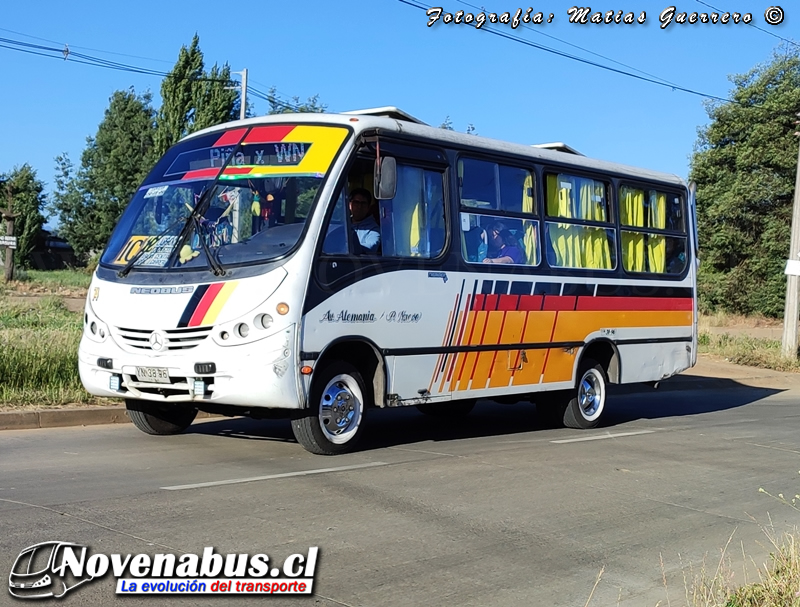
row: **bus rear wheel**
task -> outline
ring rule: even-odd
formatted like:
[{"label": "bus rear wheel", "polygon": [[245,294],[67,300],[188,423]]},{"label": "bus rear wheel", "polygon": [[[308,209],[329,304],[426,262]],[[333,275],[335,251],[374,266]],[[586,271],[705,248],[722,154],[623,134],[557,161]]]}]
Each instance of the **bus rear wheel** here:
[{"label": "bus rear wheel", "polygon": [[351,451],[362,434],[364,414],[368,403],[369,394],[357,368],[349,363],[342,361],[337,361],[322,368],[312,382],[310,405],[309,408],[296,412],[292,420],[292,429],[296,439],[304,448],[312,453],[322,455],[336,455]]},{"label": "bus rear wheel", "polygon": [[597,426],[604,411],[607,397],[607,389],[608,381],[606,372],[602,365],[594,360],[588,358],[583,360],[579,368],[578,381],[564,412],[564,425],[571,428],[580,429],[589,429]]},{"label": "bus rear wheel", "polygon": [[140,430],[151,435],[174,435],[182,433],[191,425],[197,414],[197,408],[176,405],[167,405],[146,401],[127,399],[126,404],[127,412],[134,425]]}]

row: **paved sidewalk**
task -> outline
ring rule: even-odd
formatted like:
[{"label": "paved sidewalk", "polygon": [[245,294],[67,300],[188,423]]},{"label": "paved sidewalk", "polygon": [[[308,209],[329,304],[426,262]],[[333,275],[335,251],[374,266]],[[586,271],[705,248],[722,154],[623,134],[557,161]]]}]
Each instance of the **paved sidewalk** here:
[{"label": "paved sidewalk", "polygon": [[[800,390],[800,373],[789,373],[736,365],[725,361],[702,356],[695,367],[681,374],[659,383],[657,390],[670,391],[733,389],[747,387],[772,388],[787,390]],[[0,412],[0,430],[48,428],[123,423],[130,423],[124,405],[15,411]],[[652,385],[633,384],[611,388],[614,394],[629,394],[653,390]],[[200,412],[197,419],[214,416]]]}]

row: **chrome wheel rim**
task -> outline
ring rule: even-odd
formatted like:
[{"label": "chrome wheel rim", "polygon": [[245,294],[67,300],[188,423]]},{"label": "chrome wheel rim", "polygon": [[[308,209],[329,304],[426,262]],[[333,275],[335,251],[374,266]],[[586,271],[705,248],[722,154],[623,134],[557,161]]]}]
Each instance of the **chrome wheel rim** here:
[{"label": "chrome wheel rim", "polygon": [[590,369],[583,375],[578,388],[578,403],[581,414],[587,421],[594,421],[599,417],[603,410],[605,398],[605,383],[599,372],[595,369]]},{"label": "chrome wheel rim", "polygon": [[356,434],[363,416],[363,397],[357,381],[351,376],[343,374],[336,376],[330,380],[323,391],[319,408],[319,421],[322,432],[327,440],[335,444],[345,444]]}]

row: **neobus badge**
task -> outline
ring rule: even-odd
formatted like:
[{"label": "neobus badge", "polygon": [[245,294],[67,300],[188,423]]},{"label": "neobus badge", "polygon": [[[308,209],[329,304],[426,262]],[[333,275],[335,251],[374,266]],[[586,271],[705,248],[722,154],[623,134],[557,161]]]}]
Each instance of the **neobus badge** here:
[{"label": "neobus badge", "polygon": [[180,287],[131,287],[130,292],[132,294],[180,294],[193,292],[194,288],[193,286],[184,286]]}]

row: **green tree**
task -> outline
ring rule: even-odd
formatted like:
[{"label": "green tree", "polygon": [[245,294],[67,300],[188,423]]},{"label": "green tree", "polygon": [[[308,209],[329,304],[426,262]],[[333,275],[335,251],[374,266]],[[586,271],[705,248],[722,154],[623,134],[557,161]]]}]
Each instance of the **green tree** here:
[{"label": "green tree", "polygon": [[797,50],[788,48],[775,54],[770,62],[758,66],[746,74],[733,76],[732,103],[709,103],[707,109],[711,123],[700,129],[691,164],[691,179],[697,183],[697,202],[700,254],[699,292],[702,306],[707,310],[719,309],[742,314],[760,313],[775,318],[783,314],[786,283],[783,271],[789,248],[791,213],[799,140],[794,136],[796,115],[800,110],[800,56]]},{"label": "green tree", "polygon": [[233,84],[230,78],[230,69],[227,64],[220,68],[215,64],[209,72],[204,71],[204,57],[199,45],[199,37],[195,34],[188,48],[182,45],[176,64],[162,82],[161,89],[162,104],[157,115],[154,154],[154,160],[160,157],[174,144],[186,135],[201,129],[235,119],[239,117],[240,97],[238,90],[230,88]]},{"label": "green tree", "polygon": [[308,98],[305,102],[301,102],[298,96],[293,97],[290,101],[284,101],[279,98],[275,87],[271,87],[268,91],[267,97],[270,106],[267,113],[270,115],[292,113],[321,113],[326,111],[327,105],[319,103],[319,95],[314,95]]},{"label": "green tree", "polygon": [[153,155],[155,128],[154,124],[155,114],[151,106],[151,97],[149,93],[138,95],[132,90],[114,92],[95,137],[87,139],[87,146],[82,154],[80,167],[77,171],[66,154],[56,158],[56,188],[53,194],[51,208],[59,218],[61,234],[66,238],[78,255],[86,256],[93,251],[100,251],[105,245],[124,208],[130,200],[149,169]]},{"label": "green tree", "polygon": [[[20,167],[16,167],[8,174],[0,175],[0,180],[4,181],[1,193],[4,208],[6,208],[7,201],[6,197],[10,191],[12,202],[12,212],[17,215],[14,224],[14,234],[17,238],[17,247],[15,257],[15,264],[24,267],[31,267],[31,255],[40,237],[42,227],[45,221],[41,212],[44,208],[46,200],[43,194],[44,184],[36,176],[36,171],[27,163]],[[6,233],[5,222],[2,222],[2,234]]]}]

